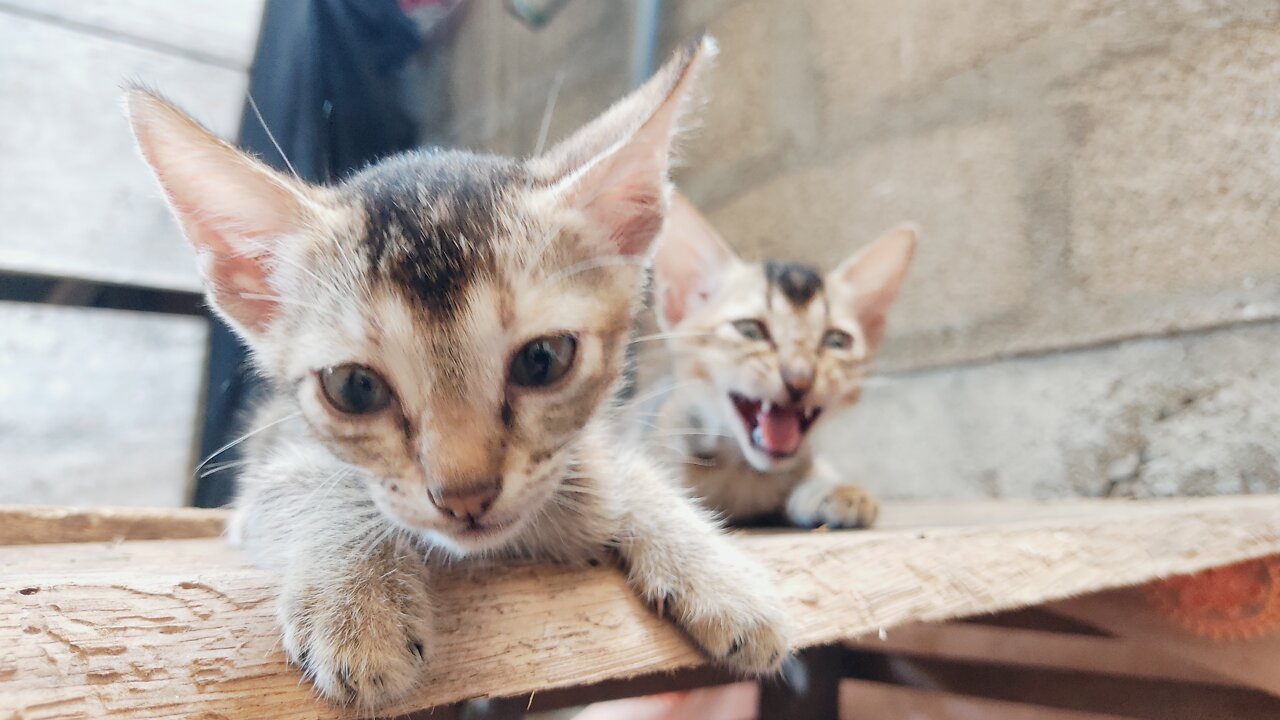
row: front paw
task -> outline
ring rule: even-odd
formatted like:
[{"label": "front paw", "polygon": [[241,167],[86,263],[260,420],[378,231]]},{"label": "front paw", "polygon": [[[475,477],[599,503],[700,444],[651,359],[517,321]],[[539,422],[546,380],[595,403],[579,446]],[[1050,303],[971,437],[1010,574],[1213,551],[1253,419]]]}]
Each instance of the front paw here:
[{"label": "front paw", "polygon": [[356,705],[363,710],[378,709],[405,697],[422,680],[431,636],[429,608],[425,586],[415,578],[383,578],[358,585],[323,583],[292,583],[286,586],[277,610],[283,630],[283,644],[290,662],[300,668],[323,697],[336,703]]},{"label": "front paw", "polygon": [[759,676],[777,672],[790,649],[790,628],[779,599],[763,584],[763,569],[722,565],[705,567],[702,577],[694,578],[683,588],[670,590],[659,601],[659,609],[673,618],[713,660],[739,673],[750,676]]},{"label": "front paw", "polygon": [[794,508],[793,519],[797,525],[804,527],[814,527],[825,526],[835,529],[867,528],[873,525],[878,517],[879,505],[875,498],[867,491],[854,485],[838,485],[828,489],[820,495],[813,497],[809,507]]}]

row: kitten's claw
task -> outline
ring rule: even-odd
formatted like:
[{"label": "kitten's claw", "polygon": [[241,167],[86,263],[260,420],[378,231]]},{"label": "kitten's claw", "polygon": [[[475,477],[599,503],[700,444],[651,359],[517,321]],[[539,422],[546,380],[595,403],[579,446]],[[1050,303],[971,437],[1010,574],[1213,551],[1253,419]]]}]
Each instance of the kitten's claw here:
[{"label": "kitten's claw", "polygon": [[425,588],[415,593],[401,584],[398,595],[378,599],[354,597],[339,592],[286,587],[278,611],[283,630],[283,645],[290,662],[302,670],[320,695],[333,702],[356,705],[364,711],[381,708],[402,698],[412,691],[424,677],[426,641],[430,634]]},{"label": "kitten's claw", "polygon": [[760,581],[744,568],[724,566],[717,570],[717,577],[698,579],[682,592],[670,592],[664,596],[665,611],[718,663],[746,676],[760,676],[777,672],[789,650],[789,633],[787,620],[777,599],[758,585]]}]

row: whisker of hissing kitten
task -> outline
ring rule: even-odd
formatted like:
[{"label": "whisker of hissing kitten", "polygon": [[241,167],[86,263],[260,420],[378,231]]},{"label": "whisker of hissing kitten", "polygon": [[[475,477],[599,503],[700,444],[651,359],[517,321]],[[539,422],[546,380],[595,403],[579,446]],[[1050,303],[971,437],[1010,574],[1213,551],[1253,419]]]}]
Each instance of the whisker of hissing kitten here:
[{"label": "whisker of hissing kitten", "polygon": [[216,450],[199,463],[195,469],[197,472],[202,471],[211,460],[248,439],[270,428],[301,416],[302,412],[298,411],[279,418],[256,429],[248,432],[235,439]]},{"label": "whisker of hissing kitten", "polygon": [[625,404],[620,404],[617,410],[621,412],[628,410],[630,406],[642,403],[678,389],[700,384],[699,380],[687,380],[677,382],[667,383],[662,386],[657,387],[628,399]]},{"label": "whisker of hissing kitten", "polygon": [[705,437],[728,438],[733,438],[733,435],[725,433],[716,433],[703,431],[692,428],[686,429],[677,429],[669,430],[659,429],[658,436],[685,437]]},{"label": "whisker of hissing kitten", "polygon": [[713,335],[714,331],[668,331],[639,336],[630,340],[627,344],[635,344],[645,342],[678,338],[695,337],[704,337]]}]

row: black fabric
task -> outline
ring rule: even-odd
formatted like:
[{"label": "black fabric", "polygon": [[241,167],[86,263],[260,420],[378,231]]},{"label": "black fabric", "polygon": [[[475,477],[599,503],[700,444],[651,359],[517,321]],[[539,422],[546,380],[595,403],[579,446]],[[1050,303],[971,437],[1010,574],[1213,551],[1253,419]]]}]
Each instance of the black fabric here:
[{"label": "black fabric", "polygon": [[[419,48],[418,30],[393,0],[268,0],[248,89],[263,117],[261,122],[248,102],[241,121],[240,145],[286,173],[289,167],[271,140],[272,134],[301,178],[314,182],[331,182],[379,158],[414,146],[419,133],[402,100],[400,75],[405,63]],[[194,503],[201,508],[226,505],[234,490],[235,465],[222,465],[238,458],[237,447],[209,457],[253,428],[244,427],[241,415],[261,386],[249,367],[245,348],[224,324],[214,319],[200,458],[209,458],[197,482]]]}]

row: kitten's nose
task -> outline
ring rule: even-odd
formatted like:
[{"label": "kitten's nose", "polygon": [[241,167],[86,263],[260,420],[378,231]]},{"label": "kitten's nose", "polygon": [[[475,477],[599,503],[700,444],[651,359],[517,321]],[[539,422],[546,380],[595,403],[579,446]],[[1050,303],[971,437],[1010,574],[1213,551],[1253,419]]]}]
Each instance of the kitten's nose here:
[{"label": "kitten's nose", "polygon": [[446,488],[431,491],[429,495],[433,504],[445,514],[453,518],[473,523],[487,513],[501,493],[501,479],[499,478],[479,484],[471,484],[455,489]]},{"label": "kitten's nose", "polygon": [[786,366],[781,370],[782,379],[792,402],[799,402],[812,387],[814,376],[813,368],[806,365],[801,366]]}]

